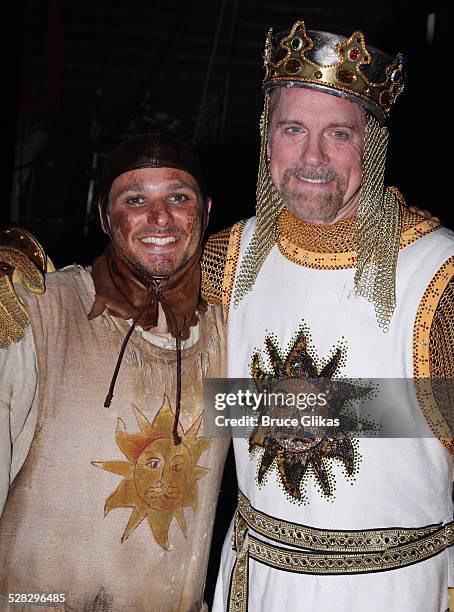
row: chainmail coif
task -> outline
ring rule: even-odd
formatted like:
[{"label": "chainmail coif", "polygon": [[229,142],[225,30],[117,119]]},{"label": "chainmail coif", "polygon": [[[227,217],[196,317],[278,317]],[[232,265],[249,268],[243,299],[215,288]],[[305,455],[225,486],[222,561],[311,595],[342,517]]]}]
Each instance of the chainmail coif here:
[{"label": "chainmail coif", "polygon": [[[373,302],[378,324],[384,331],[388,330],[390,321],[396,305],[395,286],[397,261],[401,228],[401,217],[399,200],[392,188],[385,187],[384,180],[388,140],[388,131],[386,126],[381,126],[373,116],[368,114],[365,129],[364,157],[360,204],[358,210],[357,233],[357,265],[354,279],[356,292],[367,300]],[[261,267],[277,239],[277,219],[284,206],[282,199],[270,176],[267,154],[270,98],[266,93],[260,125],[261,145],[256,195],[257,199],[256,211],[257,219],[256,230],[243,258],[235,286],[234,297],[234,308],[243,298],[253,287]]]}]

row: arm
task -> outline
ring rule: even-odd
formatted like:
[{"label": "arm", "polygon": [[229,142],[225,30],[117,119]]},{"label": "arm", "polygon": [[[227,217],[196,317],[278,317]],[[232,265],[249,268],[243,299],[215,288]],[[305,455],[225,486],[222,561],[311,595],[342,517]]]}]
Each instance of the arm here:
[{"label": "arm", "polygon": [[[452,411],[454,404],[454,399],[452,396],[452,381],[454,377],[454,281],[452,277],[443,292],[437,306],[430,331],[429,342],[430,372],[432,378],[442,378],[446,379],[450,382],[446,387],[449,399],[448,404],[448,414],[444,415],[449,426],[452,426]],[[447,550],[449,554],[448,588],[449,598],[449,611],[454,612],[454,546]],[[443,411],[443,406],[440,405],[440,410]]]},{"label": "arm", "polygon": [[0,516],[2,512],[8,495],[11,463],[11,436],[9,418],[9,405],[1,399],[0,402]]},{"label": "arm", "polygon": [[230,227],[210,236],[205,246],[201,263],[202,281],[202,297],[209,303],[222,306],[225,322],[227,321],[232,291],[235,278],[243,230],[247,220],[243,220]]},{"label": "arm", "polygon": [[34,343],[29,323],[29,318],[24,305],[17,294],[13,283],[20,283],[31,293],[41,293],[45,292],[44,272],[54,270],[53,266],[38,241],[27,230],[11,227],[0,231],[0,515],[6,502],[10,485],[23,463],[29,450],[36,422],[37,408],[37,372]]},{"label": "arm", "polygon": [[4,349],[0,349],[0,516],[3,510],[11,484],[26,458],[31,444],[36,424],[37,410],[37,371],[35,350],[31,328],[25,330],[24,337],[17,343],[13,343]]}]

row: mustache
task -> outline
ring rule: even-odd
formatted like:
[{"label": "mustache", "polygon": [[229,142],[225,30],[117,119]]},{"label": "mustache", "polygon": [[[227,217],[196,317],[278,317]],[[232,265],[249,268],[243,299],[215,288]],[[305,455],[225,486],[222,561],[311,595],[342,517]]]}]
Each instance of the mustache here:
[{"label": "mustache", "polygon": [[328,182],[334,179],[339,179],[337,172],[331,168],[319,168],[307,165],[300,166],[293,166],[286,169],[283,176],[283,183],[287,185],[292,175],[301,180],[307,179],[318,180],[322,180]]}]

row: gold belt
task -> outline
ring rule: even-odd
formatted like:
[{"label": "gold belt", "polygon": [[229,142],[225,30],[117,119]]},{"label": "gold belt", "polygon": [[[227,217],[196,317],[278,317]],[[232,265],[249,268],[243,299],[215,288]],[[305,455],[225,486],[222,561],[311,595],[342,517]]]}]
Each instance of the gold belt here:
[{"label": "gold belt", "polygon": [[[250,558],[274,568],[296,573],[326,575],[358,574],[397,569],[425,560],[438,554],[454,543],[454,522],[431,525],[419,528],[389,528],[359,531],[334,531],[322,530],[278,519],[261,512],[252,507],[248,499],[240,492],[235,520],[235,528],[232,545],[236,553],[236,561],[233,569],[229,599],[229,612],[247,612],[248,564]],[[251,534],[250,530],[283,544],[306,550],[294,550],[266,542]]]}]

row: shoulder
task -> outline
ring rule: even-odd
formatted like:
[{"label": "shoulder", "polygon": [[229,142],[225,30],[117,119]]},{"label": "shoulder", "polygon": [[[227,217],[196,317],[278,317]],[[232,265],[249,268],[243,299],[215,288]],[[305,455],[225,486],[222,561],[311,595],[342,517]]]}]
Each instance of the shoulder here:
[{"label": "shoulder", "polygon": [[52,327],[68,326],[70,322],[85,316],[89,312],[94,300],[94,287],[89,271],[78,265],[72,265],[60,270],[45,274],[45,292],[41,294],[31,294],[22,286],[14,286],[18,297],[29,322],[32,326],[35,333],[49,333]]},{"label": "shoulder", "polygon": [[52,272],[46,274],[46,288],[50,291],[58,291],[65,287],[76,287],[81,286],[89,288],[93,286],[90,269],[77,264],[73,264],[56,271]]},{"label": "shoulder", "polygon": [[437,249],[447,249],[447,252],[454,247],[454,233],[447,228],[442,226],[440,222],[437,218],[427,218],[424,214],[412,211],[407,205],[403,196],[396,187],[390,187],[391,190],[398,200],[401,208],[401,226],[400,249],[404,249],[407,247],[416,243],[417,247],[412,250],[417,250],[426,244]]},{"label": "shoulder", "polygon": [[4,348],[13,342],[18,342],[22,337],[30,321],[24,303],[18,295],[18,287],[23,288],[24,292],[31,295],[37,295],[45,292],[45,284],[44,275],[47,270],[53,269],[52,263],[47,257],[43,248],[34,236],[24,229],[15,227],[8,227],[0,232],[0,347]]},{"label": "shoulder", "polygon": [[51,272],[45,274],[45,293],[38,295],[29,295],[22,286],[15,287],[19,296],[27,305],[31,307],[32,303],[45,303],[57,299],[57,296],[65,296],[74,295],[85,292],[94,293],[92,278],[89,270],[77,264],[74,264],[61,269]]},{"label": "shoulder", "polygon": [[229,303],[241,246],[245,233],[251,223],[251,219],[241,221],[209,237],[206,243],[201,263],[202,273],[202,296],[209,303],[223,307],[225,319]]},{"label": "shoulder", "polygon": [[429,280],[444,263],[454,255],[454,232],[442,225],[437,218],[429,218],[408,208],[400,192],[395,188],[391,188],[398,198],[401,205],[401,227],[399,261],[399,265],[404,267],[408,272],[417,270],[420,276],[428,276]]},{"label": "shoulder", "polygon": [[225,335],[226,324],[224,320],[223,315],[222,307],[217,305],[208,303],[205,312],[199,314],[203,323],[208,327],[212,328],[220,336],[221,340]]},{"label": "shoulder", "polygon": [[199,313],[200,334],[198,343],[194,347],[197,351],[197,360],[201,361],[203,376],[213,377],[226,376],[227,325],[224,321],[222,307],[211,304],[207,304],[206,309],[203,313]]}]

